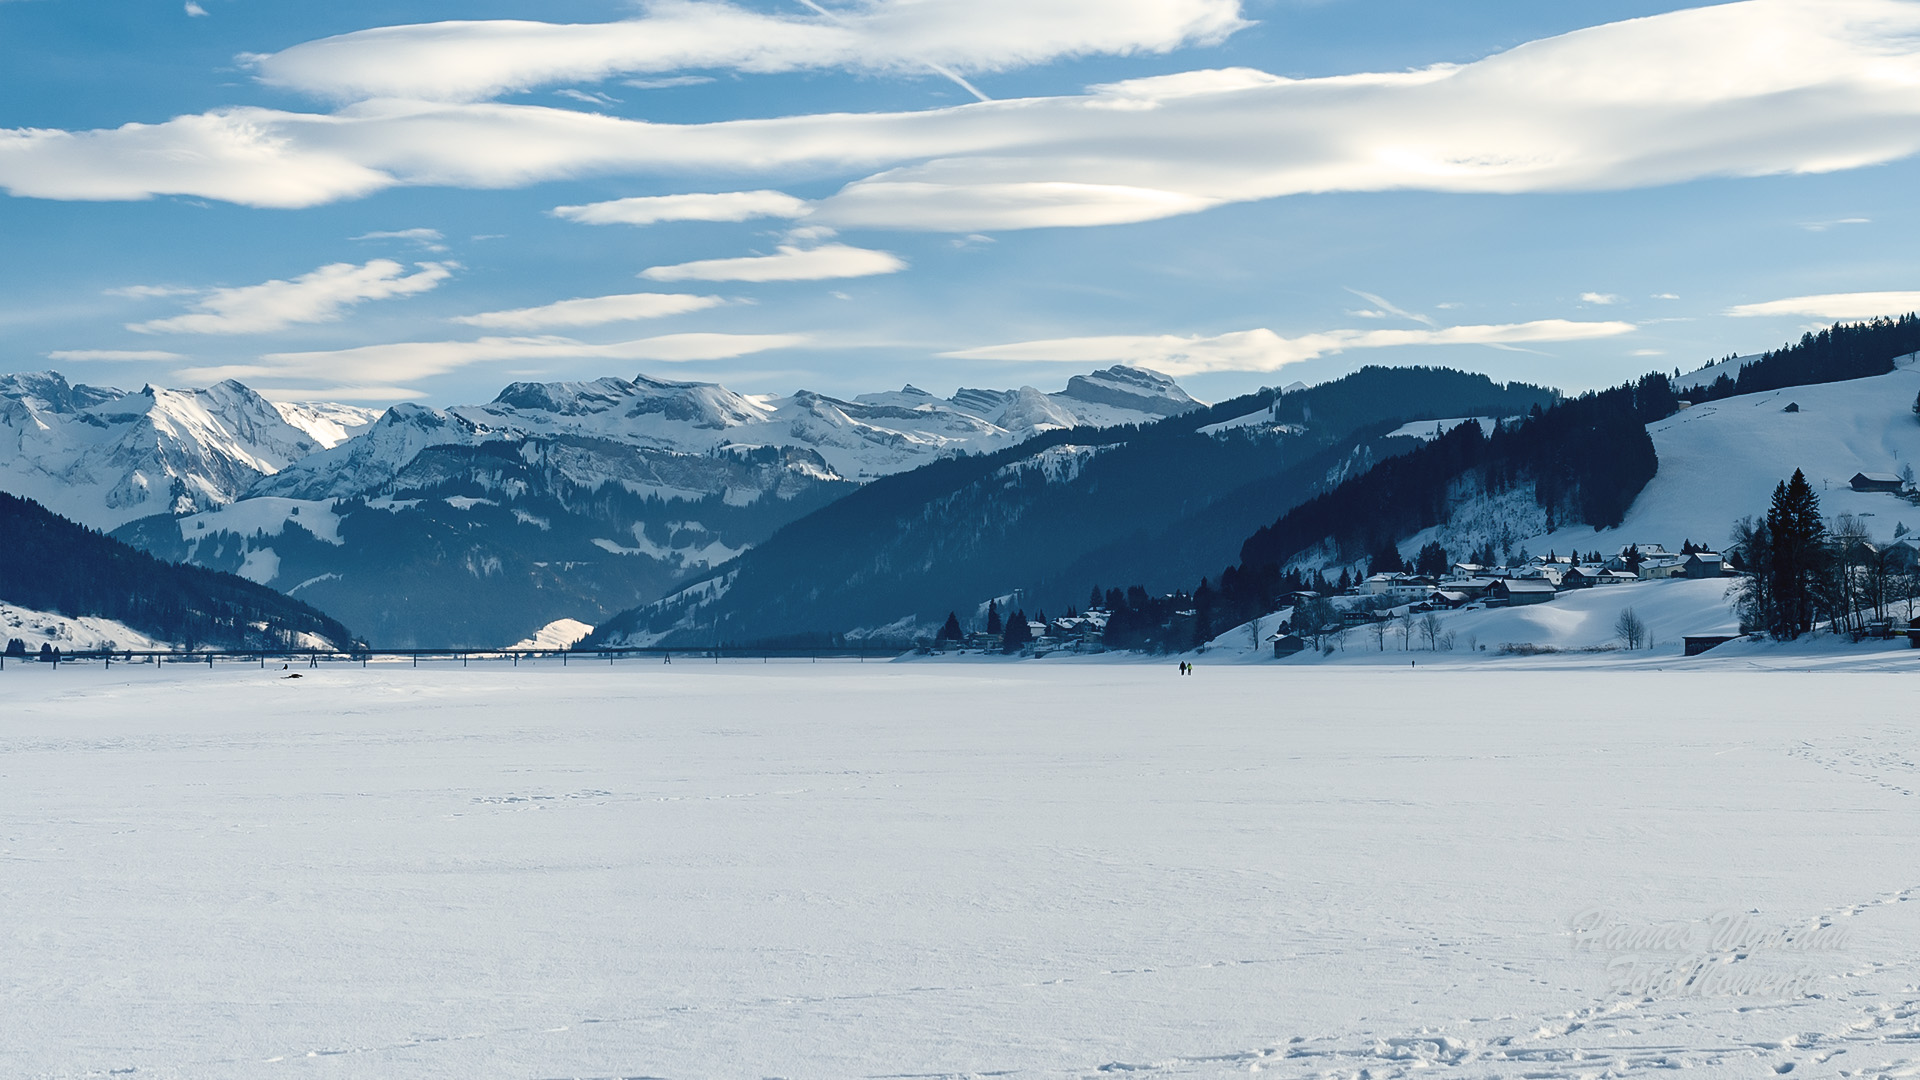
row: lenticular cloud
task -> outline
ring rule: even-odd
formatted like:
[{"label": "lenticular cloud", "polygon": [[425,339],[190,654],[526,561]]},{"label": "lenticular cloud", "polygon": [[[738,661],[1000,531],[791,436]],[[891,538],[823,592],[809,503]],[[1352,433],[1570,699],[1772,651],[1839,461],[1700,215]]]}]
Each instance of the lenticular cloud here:
[{"label": "lenticular cloud", "polygon": [[[64,199],[194,195],[259,206],[306,206],[359,196],[383,186],[511,187],[586,175],[679,175],[699,171],[779,177],[840,171],[852,179],[838,194],[804,207],[789,201],[756,210],[843,226],[958,232],[1115,224],[1192,213],[1217,205],[1307,193],[1400,190],[1488,193],[1622,189],[1722,176],[1817,173],[1882,163],[1920,153],[1920,2],[1909,0],[1752,0],[1615,23],[1530,43],[1474,64],[1295,81],[1244,69],[1189,73],[1104,86],[1079,95],[992,102],[908,113],[835,114],[676,125],[505,103],[367,101],[326,116],[247,108],[94,132],[0,131],[0,183],[15,194]],[[629,207],[635,215],[739,215],[703,196],[701,205]]]},{"label": "lenticular cloud", "polygon": [[643,17],[605,24],[560,24],[514,20],[446,22],[370,29],[298,45],[273,55],[246,57],[269,84],[336,99],[400,98],[451,101],[480,100],[532,87],[692,69],[729,68],[758,74],[808,69],[999,71],[1076,55],[1148,52],[1219,40],[1245,25],[1236,0],[868,0],[844,12],[766,14],[723,3],[653,2]]}]

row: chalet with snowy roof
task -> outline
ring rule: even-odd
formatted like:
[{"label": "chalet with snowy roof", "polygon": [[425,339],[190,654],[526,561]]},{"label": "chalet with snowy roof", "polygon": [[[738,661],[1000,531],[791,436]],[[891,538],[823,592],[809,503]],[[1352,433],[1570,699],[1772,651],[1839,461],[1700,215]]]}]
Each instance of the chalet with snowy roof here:
[{"label": "chalet with snowy roof", "polygon": [[1636,552],[1642,560],[1669,554],[1661,544],[1630,544],[1620,548],[1618,552],[1604,561],[1604,567],[1609,570],[1630,571],[1635,570],[1629,563],[1629,552]]},{"label": "chalet with snowy roof", "polygon": [[1878,473],[1870,474],[1862,472],[1854,474],[1849,483],[1855,492],[1882,492],[1898,494],[1903,491],[1905,484],[1898,475]]},{"label": "chalet with snowy roof", "polygon": [[1465,592],[1446,588],[1440,588],[1434,590],[1426,600],[1434,609],[1454,610],[1464,606],[1474,601],[1476,597]]},{"label": "chalet with snowy roof", "polygon": [[1639,581],[1664,580],[1687,576],[1685,557],[1669,554],[1664,554],[1657,557],[1647,559],[1642,562],[1638,571]]},{"label": "chalet with snowy roof", "polygon": [[1468,595],[1470,599],[1480,599],[1484,597],[1497,579],[1484,576],[1448,580],[1439,587],[1450,592],[1460,592]]},{"label": "chalet with snowy roof", "polygon": [[1701,551],[1692,553],[1686,557],[1682,564],[1684,576],[1690,579],[1718,578],[1725,575],[1726,570],[1724,558],[1718,553]]},{"label": "chalet with snowy roof", "polygon": [[1563,591],[1591,588],[1596,584],[1599,576],[1605,572],[1602,568],[1574,566],[1568,569],[1561,577],[1559,588]]},{"label": "chalet with snowy roof", "polygon": [[1487,604],[1495,606],[1522,606],[1550,602],[1557,596],[1558,590],[1553,583],[1543,578],[1516,578],[1494,582],[1487,596]]},{"label": "chalet with snowy roof", "polygon": [[1596,580],[1596,585],[1611,585],[1637,582],[1639,580],[1636,574],[1622,570],[1603,570]]},{"label": "chalet with snowy roof", "polygon": [[1299,635],[1288,633],[1277,633],[1268,638],[1272,642],[1274,658],[1279,659],[1298,654],[1306,649],[1306,642]]}]

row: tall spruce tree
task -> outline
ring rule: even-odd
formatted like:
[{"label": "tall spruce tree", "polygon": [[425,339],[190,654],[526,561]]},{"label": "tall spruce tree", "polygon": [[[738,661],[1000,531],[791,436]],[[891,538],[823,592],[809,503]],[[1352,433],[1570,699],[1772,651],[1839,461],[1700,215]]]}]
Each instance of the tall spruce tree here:
[{"label": "tall spruce tree", "polygon": [[964,636],[957,619],[957,613],[950,612],[946,621],[936,636],[936,644],[942,644],[961,640]]},{"label": "tall spruce tree", "polygon": [[1801,470],[1797,469],[1790,479],[1777,485],[1767,516],[1767,528],[1771,539],[1770,566],[1766,568],[1771,578],[1774,613],[1772,631],[1776,637],[1788,640],[1812,629],[1817,611],[1816,600],[1830,557],[1825,544],[1826,528],[1820,514],[1819,501]]},{"label": "tall spruce tree", "polygon": [[997,605],[997,601],[990,600],[986,620],[986,632],[991,635],[1001,633],[1003,629],[1001,617]]}]

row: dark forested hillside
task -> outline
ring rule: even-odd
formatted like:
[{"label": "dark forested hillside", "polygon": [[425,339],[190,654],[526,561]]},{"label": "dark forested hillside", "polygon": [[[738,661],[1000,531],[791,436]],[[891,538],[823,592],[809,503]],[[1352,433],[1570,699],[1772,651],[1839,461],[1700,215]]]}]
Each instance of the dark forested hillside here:
[{"label": "dark forested hillside", "polygon": [[1911,313],[1895,318],[1880,318],[1861,323],[1839,324],[1815,334],[1805,334],[1800,341],[1766,353],[1742,366],[1736,375],[1723,374],[1692,396],[1697,400],[1712,400],[1794,386],[1878,376],[1893,370],[1894,359],[1920,351],[1920,318]]},{"label": "dark forested hillside", "polygon": [[[1403,421],[1462,415],[1516,415],[1554,401],[1552,391],[1441,369],[1368,369],[1335,383],[1284,394],[1269,390],[1140,428],[1056,431],[994,454],[951,459],[878,481],[789,526],[678,597],[616,617],[590,641],[670,640],[677,643],[744,642],[862,630],[904,633],[937,625],[949,611],[975,611],[993,597],[1019,593],[1028,609],[1061,608],[1085,598],[1091,580],[1173,582],[1231,560],[1248,531],[1340,477],[1418,444],[1414,439],[1382,437]],[[711,598],[716,582],[726,582],[724,596]]]},{"label": "dark forested hillside", "polygon": [[0,492],[0,601],[72,617],[97,616],[115,620],[152,637],[188,646],[280,648],[299,643],[301,635],[314,635],[342,648],[356,640],[343,625],[304,604],[234,575],[165,562],[48,511],[37,503]]},{"label": "dark forested hillside", "polygon": [[1606,528],[1618,524],[1633,500],[1658,470],[1657,456],[1645,425],[1671,414],[1676,404],[1667,376],[1652,373],[1635,383],[1561,402],[1553,408],[1484,433],[1477,424],[1463,424],[1413,452],[1390,460],[1297,507],[1246,539],[1238,565],[1221,574],[1218,587],[1220,620],[1225,626],[1270,609],[1288,563],[1314,551],[1331,563],[1353,562],[1449,518],[1452,496],[1463,479],[1473,476],[1477,492],[1496,493],[1532,482],[1536,502],[1554,519]]}]

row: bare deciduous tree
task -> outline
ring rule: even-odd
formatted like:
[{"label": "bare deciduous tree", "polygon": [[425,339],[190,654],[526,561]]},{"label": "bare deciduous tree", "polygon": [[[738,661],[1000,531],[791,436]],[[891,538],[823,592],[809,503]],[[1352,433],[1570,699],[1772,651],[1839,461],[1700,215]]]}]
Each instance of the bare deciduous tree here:
[{"label": "bare deciduous tree", "polygon": [[1637,649],[1648,642],[1648,629],[1644,621],[1630,607],[1622,610],[1616,622],[1614,629],[1615,635],[1619,637],[1630,651]]},{"label": "bare deciduous tree", "polygon": [[1429,651],[1436,651],[1441,633],[1441,620],[1436,613],[1429,611],[1423,615],[1419,622],[1418,628],[1420,636]]}]

